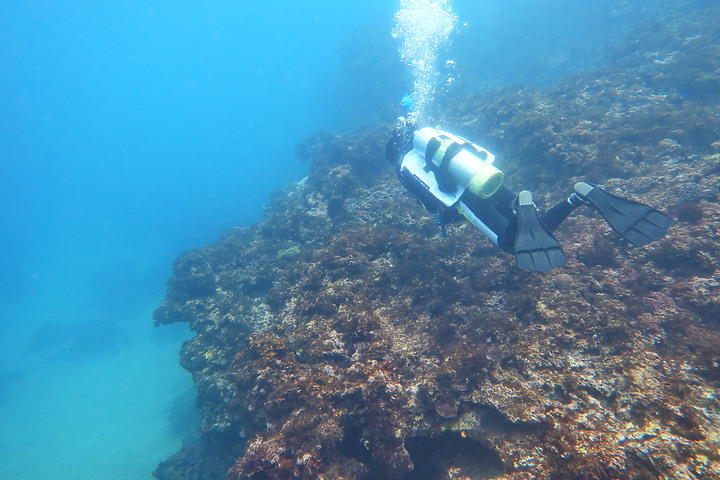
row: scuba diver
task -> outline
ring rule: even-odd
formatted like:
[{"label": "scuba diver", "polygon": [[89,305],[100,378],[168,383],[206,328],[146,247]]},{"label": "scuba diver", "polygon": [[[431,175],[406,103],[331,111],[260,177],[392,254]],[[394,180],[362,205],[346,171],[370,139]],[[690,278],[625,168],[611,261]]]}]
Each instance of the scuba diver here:
[{"label": "scuba diver", "polygon": [[496,157],[485,149],[461,137],[428,127],[417,129],[413,123],[401,117],[386,147],[386,158],[395,168],[401,182],[435,218],[441,229],[443,237],[447,236],[445,225],[462,215],[494,243],[507,252],[515,255],[519,269],[544,272],[566,264],[566,257],[552,232],[577,208],[585,204],[599,212],[610,226],[623,238],[636,246],[643,246],[663,237],[672,223],[670,217],[646,205],[613,195],[598,186],[583,182],[576,183],[572,194],[542,214],[533,202],[531,193],[525,189],[516,195],[503,184],[504,174],[492,165]]}]

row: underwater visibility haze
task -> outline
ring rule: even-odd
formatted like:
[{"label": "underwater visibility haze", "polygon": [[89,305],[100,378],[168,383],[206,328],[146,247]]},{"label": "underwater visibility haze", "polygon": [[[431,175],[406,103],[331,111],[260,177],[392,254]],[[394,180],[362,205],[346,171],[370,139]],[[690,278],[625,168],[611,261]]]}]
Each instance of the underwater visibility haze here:
[{"label": "underwater visibility haze", "polygon": [[0,381],[0,478],[149,478],[156,464],[180,445],[168,416],[176,396],[194,403],[189,376],[177,364],[177,351],[187,329],[152,329],[149,312],[161,299],[174,257],[184,250],[211,242],[225,229],[258,221],[272,191],[303,177],[306,167],[292,153],[296,143],[314,130],[332,127],[322,114],[323,81],[339,66],[338,48],[364,19],[393,13],[380,1],[341,6],[333,2],[214,2],[205,6],[189,1],[127,2],[61,2],[34,0],[0,5],[0,196],[0,246],[0,317],[2,323]]},{"label": "underwater visibility haze", "polygon": [[[720,199],[720,7],[714,1],[424,0],[217,2],[59,2],[33,0],[0,6],[0,232],[0,479],[153,478],[160,480],[375,479],[720,479]],[[401,185],[384,149],[399,116],[461,135],[492,151],[510,189],[529,189],[538,208],[547,209],[567,197],[576,182],[587,181],[666,212],[674,221],[664,239],[633,249],[588,209],[576,212],[555,231],[568,263],[543,274],[525,271],[467,222],[438,223]]]}]

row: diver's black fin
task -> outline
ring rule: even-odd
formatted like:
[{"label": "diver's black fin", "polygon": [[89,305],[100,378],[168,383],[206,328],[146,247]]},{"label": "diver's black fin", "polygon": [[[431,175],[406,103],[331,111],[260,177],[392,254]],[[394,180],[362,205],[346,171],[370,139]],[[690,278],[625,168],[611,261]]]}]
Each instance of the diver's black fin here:
[{"label": "diver's black fin", "polygon": [[630,200],[618,197],[607,192],[603,189],[580,181],[574,186],[575,193],[588,204],[600,212],[609,225],[620,235],[635,246],[643,246],[661,238],[666,234],[668,229],[673,222],[670,217],[646,205]]},{"label": "diver's black fin", "polygon": [[545,227],[540,220],[539,214],[532,200],[532,194],[528,191],[522,191],[518,196],[518,202],[516,210],[518,221],[514,247],[517,264],[520,269],[544,272],[565,264],[566,260],[559,243]]}]

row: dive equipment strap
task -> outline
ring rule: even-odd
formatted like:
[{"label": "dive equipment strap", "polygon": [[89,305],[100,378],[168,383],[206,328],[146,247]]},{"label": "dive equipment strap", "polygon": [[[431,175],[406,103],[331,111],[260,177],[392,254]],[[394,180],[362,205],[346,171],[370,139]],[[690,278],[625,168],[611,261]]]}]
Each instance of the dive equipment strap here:
[{"label": "dive equipment strap", "polygon": [[[440,181],[435,170],[431,170],[426,167],[425,157],[417,150],[413,149],[404,156],[401,165],[401,170],[407,170],[409,175],[413,178],[414,183],[422,185],[424,189],[447,207],[453,206],[467,189],[461,185],[455,184],[450,191],[444,190],[440,187]],[[434,208],[429,211],[434,211]]]},{"label": "dive equipment strap", "polygon": [[457,153],[464,147],[455,140],[445,135],[438,137],[434,137],[428,142],[425,153],[425,167],[426,171],[433,171],[440,190],[446,193],[456,191],[456,183],[448,171],[448,164]]}]

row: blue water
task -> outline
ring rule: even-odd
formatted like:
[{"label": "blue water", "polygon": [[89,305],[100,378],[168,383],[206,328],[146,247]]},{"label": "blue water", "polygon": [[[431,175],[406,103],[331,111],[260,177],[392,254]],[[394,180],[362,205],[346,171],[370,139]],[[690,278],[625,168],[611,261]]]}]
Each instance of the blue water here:
[{"label": "blue water", "polygon": [[[293,147],[314,130],[356,129],[366,123],[390,120],[401,111],[397,104],[411,86],[409,74],[399,60],[390,32],[397,3],[380,0],[358,2],[269,0],[265,2],[164,0],[152,1],[27,0],[0,3],[0,317],[0,479],[54,480],[148,478],[158,462],[176,451],[182,441],[173,408],[193,384],[178,364],[177,350],[190,333],[181,327],[152,330],[151,310],[161,301],[173,259],[183,251],[210,243],[226,228],[258,222],[271,191],[302,178],[308,166],[295,159]],[[584,9],[569,1],[492,2],[463,0],[454,2],[462,26],[447,53],[464,69],[458,80],[467,89],[519,83],[541,85],[603,63],[605,48],[620,40],[630,21],[622,12],[627,2],[604,0]]]},{"label": "blue water", "polygon": [[272,190],[302,178],[307,167],[294,157],[293,147],[314,130],[333,128],[322,106],[323,81],[340,68],[339,47],[360,24],[392,16],[392,7],[382,0],[357,2],[271,0],[259,3],[231,1],[74,1],[30,0],[0,4],[0,296],[0,479],[148,479],[158,462],[177,450],[181,441],[169,407],[192,386],[189,376],[178,365],[178,346],[190,333],[181,328],[153,331],[151,313],[162,298],[173,260],[180,252],[212,242],[225,228],[257,222]]}]

